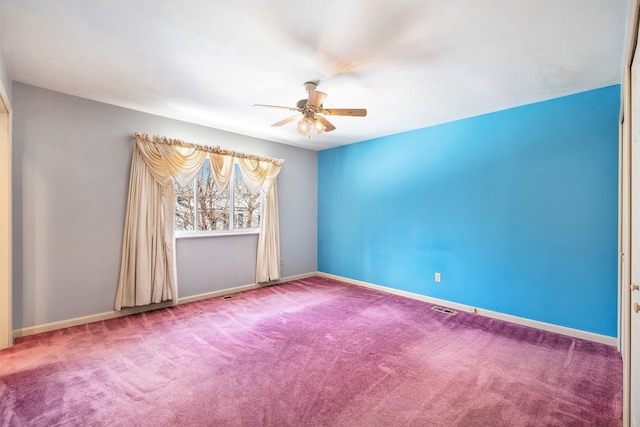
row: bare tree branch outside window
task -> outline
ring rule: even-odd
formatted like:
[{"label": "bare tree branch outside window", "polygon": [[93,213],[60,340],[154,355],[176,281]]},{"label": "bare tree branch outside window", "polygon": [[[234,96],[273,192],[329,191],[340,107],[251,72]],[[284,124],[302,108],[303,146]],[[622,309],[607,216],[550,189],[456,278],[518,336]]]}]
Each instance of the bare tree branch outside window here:
[{"label": "bare tree branch outside window", "polygon": [[174,183],[174,188],[176,200],[175,217],[175,226],[176,230],[185,230],[194,231],[194,203],[193,205],[194,198],[193,185],[191,184],[185,187],[181,187],[176,183]]},{"label": "bare tree branch outside window", "polygon": [[198,230],[229,230],[229,196],[230,192],[228,186],[223,193],[218,192],[213,178],[213,174],[209,162],[205,162],[197,178],[196,189],[197,187],[198,221]]}]

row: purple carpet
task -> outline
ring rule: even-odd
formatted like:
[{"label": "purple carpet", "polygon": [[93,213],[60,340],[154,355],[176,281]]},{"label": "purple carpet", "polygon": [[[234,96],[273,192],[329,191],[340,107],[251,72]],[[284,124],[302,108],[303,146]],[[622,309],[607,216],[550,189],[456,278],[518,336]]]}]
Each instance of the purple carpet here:
[{"label": "purple carpet", "polygon": [[616,348],[465,313],[449,315],[432,310],[429,304],[320,277],[316,277],[242,293],[229,300],[218,298],[22,338],[10,349],[0,352],[0,426],[590,426],[621,426],[622,366]]}]

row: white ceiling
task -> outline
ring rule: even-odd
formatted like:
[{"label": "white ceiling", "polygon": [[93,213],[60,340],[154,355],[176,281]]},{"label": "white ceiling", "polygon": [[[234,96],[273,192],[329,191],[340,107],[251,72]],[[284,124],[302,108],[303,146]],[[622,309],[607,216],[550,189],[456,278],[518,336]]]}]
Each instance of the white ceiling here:
[{"label": "white ceiling", "polygon": [[[320,2],[285,0],[88,0],[0,0],[0,32],[4,61],[13,80],[77,96],[277,142],[318,150],[419,128],[600,87],[620,83],[629,0],[327,0]],[[337,130],[308,138],[297,133],[295,123],[276,128],[269,125],[291,115],[288,111],[251,107],[256,103],[295,106],[296,101],[307,97],[302,83],[309,80],[320,80],[318,90],[328,93],[325,108],[368,108],[368,117],[329,117]]]}]

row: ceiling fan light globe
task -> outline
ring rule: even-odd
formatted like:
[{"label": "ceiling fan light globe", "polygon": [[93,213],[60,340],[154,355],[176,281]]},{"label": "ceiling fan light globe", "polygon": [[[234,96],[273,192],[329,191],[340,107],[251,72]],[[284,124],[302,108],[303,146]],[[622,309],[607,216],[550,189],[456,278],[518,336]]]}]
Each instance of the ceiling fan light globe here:
[{"label": "ceiling fan light globe", "polygon": [[311,118],[307,117],[303,117],[298,123],[297,128],[298,132],[304,135],[308,136],[313,125],[313,121]]},{"label": "ceiling fan light globe", "polygon": [[319,134],[325,131],[326,127],[325,126],[321,121],[316,118],[313,122],[313,128],[316,134]]}]

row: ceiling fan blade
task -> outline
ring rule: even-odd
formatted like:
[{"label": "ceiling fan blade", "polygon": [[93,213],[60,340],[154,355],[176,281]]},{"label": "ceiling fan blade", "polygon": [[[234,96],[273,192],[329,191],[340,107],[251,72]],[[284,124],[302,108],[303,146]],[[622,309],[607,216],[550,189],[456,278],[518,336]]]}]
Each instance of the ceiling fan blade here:
[{"label": "ceiling fan blade", "polygon": [[307,106],[318,108],[320,107],[327,96],[325,93],[313,90],[309,90],[311,91],[308,91],[308,97]]},{"label": "ceiling fan blade", "polygon": [[316,115],[316,117],[325,127],[324,132],[329,132],[335,129],[336,129],[327,119],[319,115]]},{"label": "ceiling fan blade", "polygon": [[297,115],[282,120],[271,125],[271,126],[275,127],[284,125],[293,121],[299,118],[299,116]]},{"label": "ceiling fan blade", "polygon": [[298,111],[298,109],[293,107],[278,106],[274,105],[260,104],[254,104],[253,107],[262,107],[280,109],[284,109],[292,111]]},{"label": "ceiling fan blade", "polygon": [[363,117],[367,115],[367,109],[323,109],[322,114],[330,115],[343,116],[356,116]]}]

